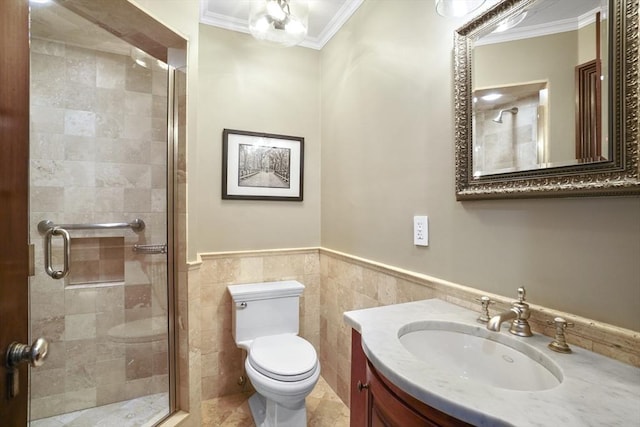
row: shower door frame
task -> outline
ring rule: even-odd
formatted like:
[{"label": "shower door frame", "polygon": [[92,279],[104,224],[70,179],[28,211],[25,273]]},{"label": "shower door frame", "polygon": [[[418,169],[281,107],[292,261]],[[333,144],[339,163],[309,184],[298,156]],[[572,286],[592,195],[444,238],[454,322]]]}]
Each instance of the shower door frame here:
[{"label": "shower door frame", "polygon": [[13,341],[27,343],[29,321],[28,317],[29,289],[28,285],[29,255],[28,247],[29,237],[28,213],[29,183],[28,165],[29,161],[29,49],[28,26],[28,2],[21,0],[3,0],[0,4],[0,49],[3,53],[0,57],[0,142],[3,157],[0,169],[0,220],[4,228],[0,246],[0,355],[2,359],[0,371],[0,419],[6,427],[23,426],[27,423],[29,398],[28,389],[28,370],[25,364],[19,365],[19,393],[12,399],[7,398],[8,373],[4,363],[7,347]]},{"label": "shower door frame", "polygon": [[[7,53],[0,58],[0,85],[14,89],[1,92],[0,99],[0,111],[2,123],[0,134],[5,163],[12,166],[2,168],[0,188],[0,218],[8,229],[0,246],[0,315],[4,327],[0,332],[0,354],[4,360],[6,348],[10,341],[28,342],[28,303],[29,237],[28,233],[29,161],[29,53],[28,0],[5,0],[0,7],[0,18],[3,52]],[[126,0],[111,0],[107,3],[82,0],[53,0],[62,6],[169,65],[169,84],[173,83],[175,68],[183,68],[188,44],[186,40]],[[176,239],[175,216],[175,172],[177,153],[177,115],[173,89],[172,85],[168,94],[167,174],[167,208],[168,280],[172,285],[168,291],[169,339],[170,414],[177,410],[177,351],[175,335],[175,290],[177,279],[175,267],[177,259],[174,247]],[[28,370],[23,365],[20,369],[20,395],[10,400],[6,398],[7,370],[2,368],[0,383],[0,418],[10,426],[23,426],[28,422],[29,391]],[[170,51],[183,53],[171,55]]]}]

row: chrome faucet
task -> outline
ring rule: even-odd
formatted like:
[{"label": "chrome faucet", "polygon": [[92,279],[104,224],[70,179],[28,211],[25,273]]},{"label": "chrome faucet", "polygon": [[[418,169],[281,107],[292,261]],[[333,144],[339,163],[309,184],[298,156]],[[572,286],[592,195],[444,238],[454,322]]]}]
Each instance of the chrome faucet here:
[{"label": "chrome faucet", "polygon": [[529,337],[533,335],[528,321],[530,314],[529,305],[524,302],[526,293],[524,288],[520,287],[518,290],[518,301],[513,302],[509,311],[501,313],[491,318],[487,324],[487,329],[499,332],[503,322],[510,320],[511,324],[509,330],[512,334],[524,337]]}]

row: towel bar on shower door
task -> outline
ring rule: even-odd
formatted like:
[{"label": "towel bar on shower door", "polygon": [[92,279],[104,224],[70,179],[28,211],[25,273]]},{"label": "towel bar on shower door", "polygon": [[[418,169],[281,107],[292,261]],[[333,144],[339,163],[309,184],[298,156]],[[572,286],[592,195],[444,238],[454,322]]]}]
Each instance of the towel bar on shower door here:
[{"label": "towel bar on shower door", "polygon": [[106,223],[84,224],[56,224],[49,220],[43,220],[38,223],[38,229],[40,233],[46,233],[49,229],[56,228],[60,228],[70,230],[84,230],[107,229],[114,229],[131,228],[133,231],[138,232],[144,230],[145,224],[143,220],[138,217],[129,223]]},{"label": "towel bar on shower door", "polygon": [[[38,223],[38,228],[39,232],[44,234],[44,254],[45,270],[48,275],[55,279],[61,279],[67,276],[69,272],[70,248],[70,237],[67,229],[72,230],[81,230],[113,229],[130,228],[137,233],[145,229],[145,222],[141,219],[137,218],[129,223],[109,223],[87,224],[61,224],[57,225],[49,220],[44,220]],[[63,270],[56,270],[52,268],[51,243],[52,237],[58,235],[62,236],[63,242]]]}]

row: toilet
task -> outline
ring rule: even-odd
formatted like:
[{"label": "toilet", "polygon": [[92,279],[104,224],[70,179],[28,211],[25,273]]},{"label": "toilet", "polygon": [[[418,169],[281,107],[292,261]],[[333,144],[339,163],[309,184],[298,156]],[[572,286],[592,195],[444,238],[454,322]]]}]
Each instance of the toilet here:
[{"label": "toilet", "polygon": [[227,286],[232,299],[232,333],[237,346],[247,351],[245,366],[246,374],[256,391],[248,400],[256,427],[303,427],[307,425],[305,400],[315,386],[320,376],[320,366],[315,349],[309,342],[297,335],[299,331],[299,300],[305,286],[296,281],[273,282]]}]

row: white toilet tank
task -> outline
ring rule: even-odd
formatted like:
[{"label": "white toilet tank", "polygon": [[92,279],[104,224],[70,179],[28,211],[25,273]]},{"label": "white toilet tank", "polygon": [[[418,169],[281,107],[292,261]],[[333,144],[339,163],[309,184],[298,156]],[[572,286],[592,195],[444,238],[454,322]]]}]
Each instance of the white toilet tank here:
[{"label": "white toilet tank", "polygon": [[296,281],[281,281],[227,286],[232,299],[232,331],[235,342],[238,346],[247,348],[249,342],[260,336],[274,335],[287,333],[298,334],[299,330],[299,298],[304,289],[304,285]]}]

